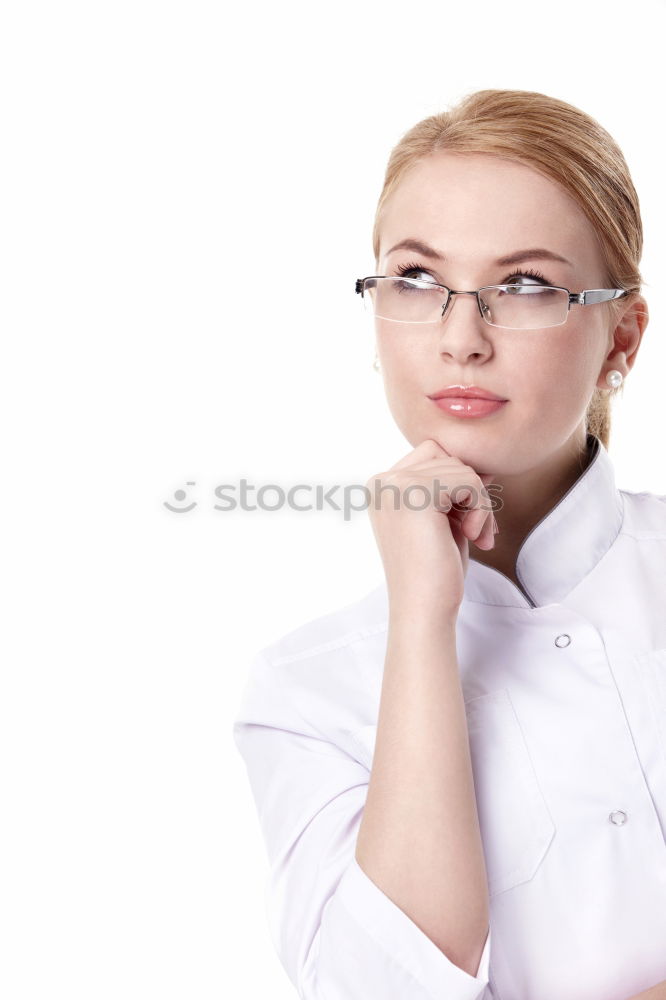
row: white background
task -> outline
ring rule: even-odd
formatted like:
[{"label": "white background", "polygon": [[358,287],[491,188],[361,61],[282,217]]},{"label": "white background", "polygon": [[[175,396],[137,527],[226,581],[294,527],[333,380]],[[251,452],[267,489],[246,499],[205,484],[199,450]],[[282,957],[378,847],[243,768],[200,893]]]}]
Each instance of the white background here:
[{"label": "white background", "polygon": [[[227,483],[361,483],[410,449],[389,415],[353,279],[373,272],[371,225],[389,151],[411,125],[481,87],[534,89],[571,102],[597,118],[621,144],[640,196],[645,229],[644,272],[651,319],[638,360],[614,409],[611,451],[619,487],[666,493],[661,409],[666,363],[663,295],[665,206],[662,156],[664,3],[470,4],[376,2],[332,5],[180,2],[40,3],[5,4],[0,34],[2,311],[3,641],[0,704],[0,940],[0,992],[5,1000],[67,996],[67,1000],[296,997],[270,943],[262,900],[267,864],[244,766],[232,742],[231,727],[250,654],[290,629],[362,596],[381,580],[381,565],[365,512],[345,522],[340,512],[215,511],[214,487]],[[163,505],[182,487],[198,505],[190,513],[170,513]]]}]

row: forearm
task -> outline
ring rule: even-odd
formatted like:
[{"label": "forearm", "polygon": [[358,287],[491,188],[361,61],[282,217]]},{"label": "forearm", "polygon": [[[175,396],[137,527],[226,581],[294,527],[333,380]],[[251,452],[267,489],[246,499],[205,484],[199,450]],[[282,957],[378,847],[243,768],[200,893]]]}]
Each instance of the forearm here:
[{"label": "forearm", "polygon": [[458,668],[454,621],[442,622],[417,614],[393,616],[390,621],[373,765],[363,817],[356,844],[356,860],[371,880],[409,916],[452,962],[475,977],[488,931],[489,911],[487,880],[476,805],[465,708]]},{"label": "forearm", "polygon": [[629,1000],[666,1000],[666,981],[663,981],[648,989],[627,999]]}]

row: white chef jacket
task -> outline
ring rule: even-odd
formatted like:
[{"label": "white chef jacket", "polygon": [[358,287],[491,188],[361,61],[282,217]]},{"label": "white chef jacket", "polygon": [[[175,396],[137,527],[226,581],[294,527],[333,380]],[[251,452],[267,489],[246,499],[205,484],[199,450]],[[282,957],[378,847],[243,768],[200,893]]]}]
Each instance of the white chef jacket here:
[{"label": "white chef jacket", "polygon": [[385,582],[356,602],[304,624],[250,657],[247,681],[232,733],[246,765],[269,859],[266,904],[271,937],[286,972],[303,1000],[625,1000],[666,977],[666,496],[616,489],[612,459],[597,436],[587,435],[592,460],[573,486],[524,539],[515,567],[522,590],[501,572],[470,559],[457,621],[457,646],[490,899],[490,927],[476,977],[455,965],[362,870],[354,855],[372,765],[387,638],[388,606]]}]

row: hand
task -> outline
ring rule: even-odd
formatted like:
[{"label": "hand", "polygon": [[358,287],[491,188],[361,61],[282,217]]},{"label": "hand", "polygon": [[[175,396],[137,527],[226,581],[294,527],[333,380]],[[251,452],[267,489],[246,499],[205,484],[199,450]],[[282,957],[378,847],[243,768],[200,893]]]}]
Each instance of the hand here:
[{"label": "hand", "polygon": [[365,484],[371,495],[369,514],[384,566],[390,603],[422,610],[424,606],[456,618],[464,593],[464,582],[469,560],[469,540],[473,540],[479,548],[489,549],[494,546],[494,517],[486,487],[493,479],[492,474],[479,474],[432,439],[427,439],[385,472],[371,477]]}]

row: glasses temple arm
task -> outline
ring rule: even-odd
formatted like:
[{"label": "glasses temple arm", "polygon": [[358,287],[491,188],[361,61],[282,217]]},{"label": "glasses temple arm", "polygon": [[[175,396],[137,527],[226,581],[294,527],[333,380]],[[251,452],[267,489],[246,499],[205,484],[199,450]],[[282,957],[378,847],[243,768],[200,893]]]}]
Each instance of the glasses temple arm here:
[{"label": "glasses temple arm", "polygon": [[595,304],[619,298],[628,294],[627,289],[592,289],[577,293],[570,293],[569,299],[571,304],[577,304],[586,305]]}]

